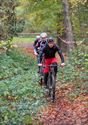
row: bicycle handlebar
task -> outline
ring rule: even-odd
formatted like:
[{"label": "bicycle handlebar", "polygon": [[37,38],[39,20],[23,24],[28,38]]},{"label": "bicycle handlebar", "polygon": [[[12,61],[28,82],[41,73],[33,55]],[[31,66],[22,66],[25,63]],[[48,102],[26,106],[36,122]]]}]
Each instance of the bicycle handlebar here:
[{"label": "bicycle handlebar", "polygon": [[50,64],[52,65],[43,65],[39,67],[51,67],[49,66],[56,67],[54,66],[60,67],[62,65],[54,65]]}]

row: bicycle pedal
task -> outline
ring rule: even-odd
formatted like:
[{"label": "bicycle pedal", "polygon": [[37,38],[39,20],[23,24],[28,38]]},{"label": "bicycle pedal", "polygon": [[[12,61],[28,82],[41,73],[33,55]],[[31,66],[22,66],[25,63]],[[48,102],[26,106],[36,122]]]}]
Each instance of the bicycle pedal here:
[{"label": "bicycle pedal", "polygon": [[47,89],[49,88],[45,85],[44,88]]},{"label": "bicycle pedal", "polygon": [[51,101],[53,103],[55,102],[55,98],[54,101],[52,98]]},{"label": "bicycle pedal", "polygon": [[55,81],[56,82],[58,82],[57,78]]},{"label": "bicycle pedal", "polygon": [[45,89],[45,93],[48,93],[48,89]]},{"label": "bicycle pedal", "polygon": [[50,86],[49,89],[52,89],[52,86]]}]

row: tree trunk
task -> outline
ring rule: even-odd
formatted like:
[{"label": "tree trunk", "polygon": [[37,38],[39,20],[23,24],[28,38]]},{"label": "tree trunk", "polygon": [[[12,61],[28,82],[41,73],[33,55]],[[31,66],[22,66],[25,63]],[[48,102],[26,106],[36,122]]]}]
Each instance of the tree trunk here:
[{"label": "tree trunk", "polygon": [[69,5],[68,0],[62,0],[64,12],[64,23],[66,36],[66,40],[68,44],[68,48],[67,46],[68,50],[68,52],[71,52],[74,47],[73,38],[72,25],[71,24],[69,10]]}]

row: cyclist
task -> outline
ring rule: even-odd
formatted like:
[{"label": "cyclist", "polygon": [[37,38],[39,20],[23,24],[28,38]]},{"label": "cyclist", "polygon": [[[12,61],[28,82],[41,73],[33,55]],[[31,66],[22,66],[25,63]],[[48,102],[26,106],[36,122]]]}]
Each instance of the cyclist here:
[{"label": "cyclist", "polygon": [[[41,50],[43,49],[47,42],[47,34],[44,32],[39,35],[41,36],[37,36],[37,39],[35,41],[33,47],[34,45],[34,53],[37,57],[37,61],[39,57],[40,56],[38,56]],[[39,65],[38,70],[39,68],[38,73],[40,73],[40,66]]]},{"label": "cyclist", "polygon": [[37,57],[39,53],[40,41],[41,43],[41,38],[38,34],[38,36],[36,36],[36,40],[35,40],[33,45],[34,49],[34,53]]},{"label": "cyclist", "polygon": [[33,45],[34,49],[34,53],[37,57],[38,55],[40,50],[44,47],[47,42],[47,34],[44,32],[39,35],[41,36],[36,36],[36,40],[35,40]]},{"label": "cyclist", "polygon": [[43,54],[45,59],[43,60],[45,60],[44,65],[45,67],[43,71],[44,73],[44,83],[47,87],[47,81],[49,70],[49,65],[54,64],[55,65],[54,68],[55,72],[55,76],[56,78],[57,70],[57,62],[58,62],[56,57],[55,56],[55,55],[57,51],[61,59],[61,66],[64,66],[65,65],[64,61],[64,57],[61,50],[58,46],[59,45],[55,45],[57,44],[55,43],[53,38],[51,36],[48,40],[48,43],[46,45],[42,50],[39,55],[38,66],[42,66],[44,64],[41,63],[42,61]]},{"label": "cyclist", "polygon": [[41,40],[40,46],[40,50],[42,50],[45,46],[47,42],[47,34],[44,32],[40,34]]}]

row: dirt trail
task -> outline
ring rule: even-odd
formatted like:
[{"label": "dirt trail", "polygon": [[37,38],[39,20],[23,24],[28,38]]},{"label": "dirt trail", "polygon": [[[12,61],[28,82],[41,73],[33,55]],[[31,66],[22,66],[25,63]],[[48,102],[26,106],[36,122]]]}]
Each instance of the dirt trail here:
[{"label": "dirt trail", "polygon": [[[74,99],[74,101],[69,101],[69,93],[73,92],[73,91],[75,88],[75,86],[69,84],[64,87],[61,87],[61,88],[57,86],[56,95],[56,101],[55,103],[48,103],[50,104],[46,107],[41,109],[38,113],[35,119],[34,120],[34,125],[36,122],[36,125],[88,125],[88,95],[86,94],[81,94]],[[30,53],[34,58],[36,58],[33,53],[33,48],[32,44],[26,43],[18,44],[19,47],[21,47],[25,48],[26,52],[29,56]],[[47,100],[50,102],[50,101],[47,95],[46,96]],[[42,116],[41,114],[42,111]]]},{"label": "dirt trail", "polygon": [[25,48],[29,48],[33,49],[33,43],[25,42],[15,42],[15,43],[18,47]]},{"label": "dirt trail", "polygon": [[74,101],[69,101],[68,96],[69,92],[71,92],[72,91],[74,87],[69,85],[65,88],[57,88],[56,94],[57,98],[55,103],[49,103],[48,107],[42,110],[43,115],[41,116],[39,112],[38,114],[38,118],[40,122],[44,125],[88,125],[88,95],[84,94],[79,95]]},{"label": "dirt trail", "polygon": [[17,48],[22,48],[28,56],[29,55],[31,55],[36,61],[36,58],[34,54],[33,47],[33,43],[25,42],[24,43],[20,42],[15,42],[15,46],[16,45],[19,47]]}]

